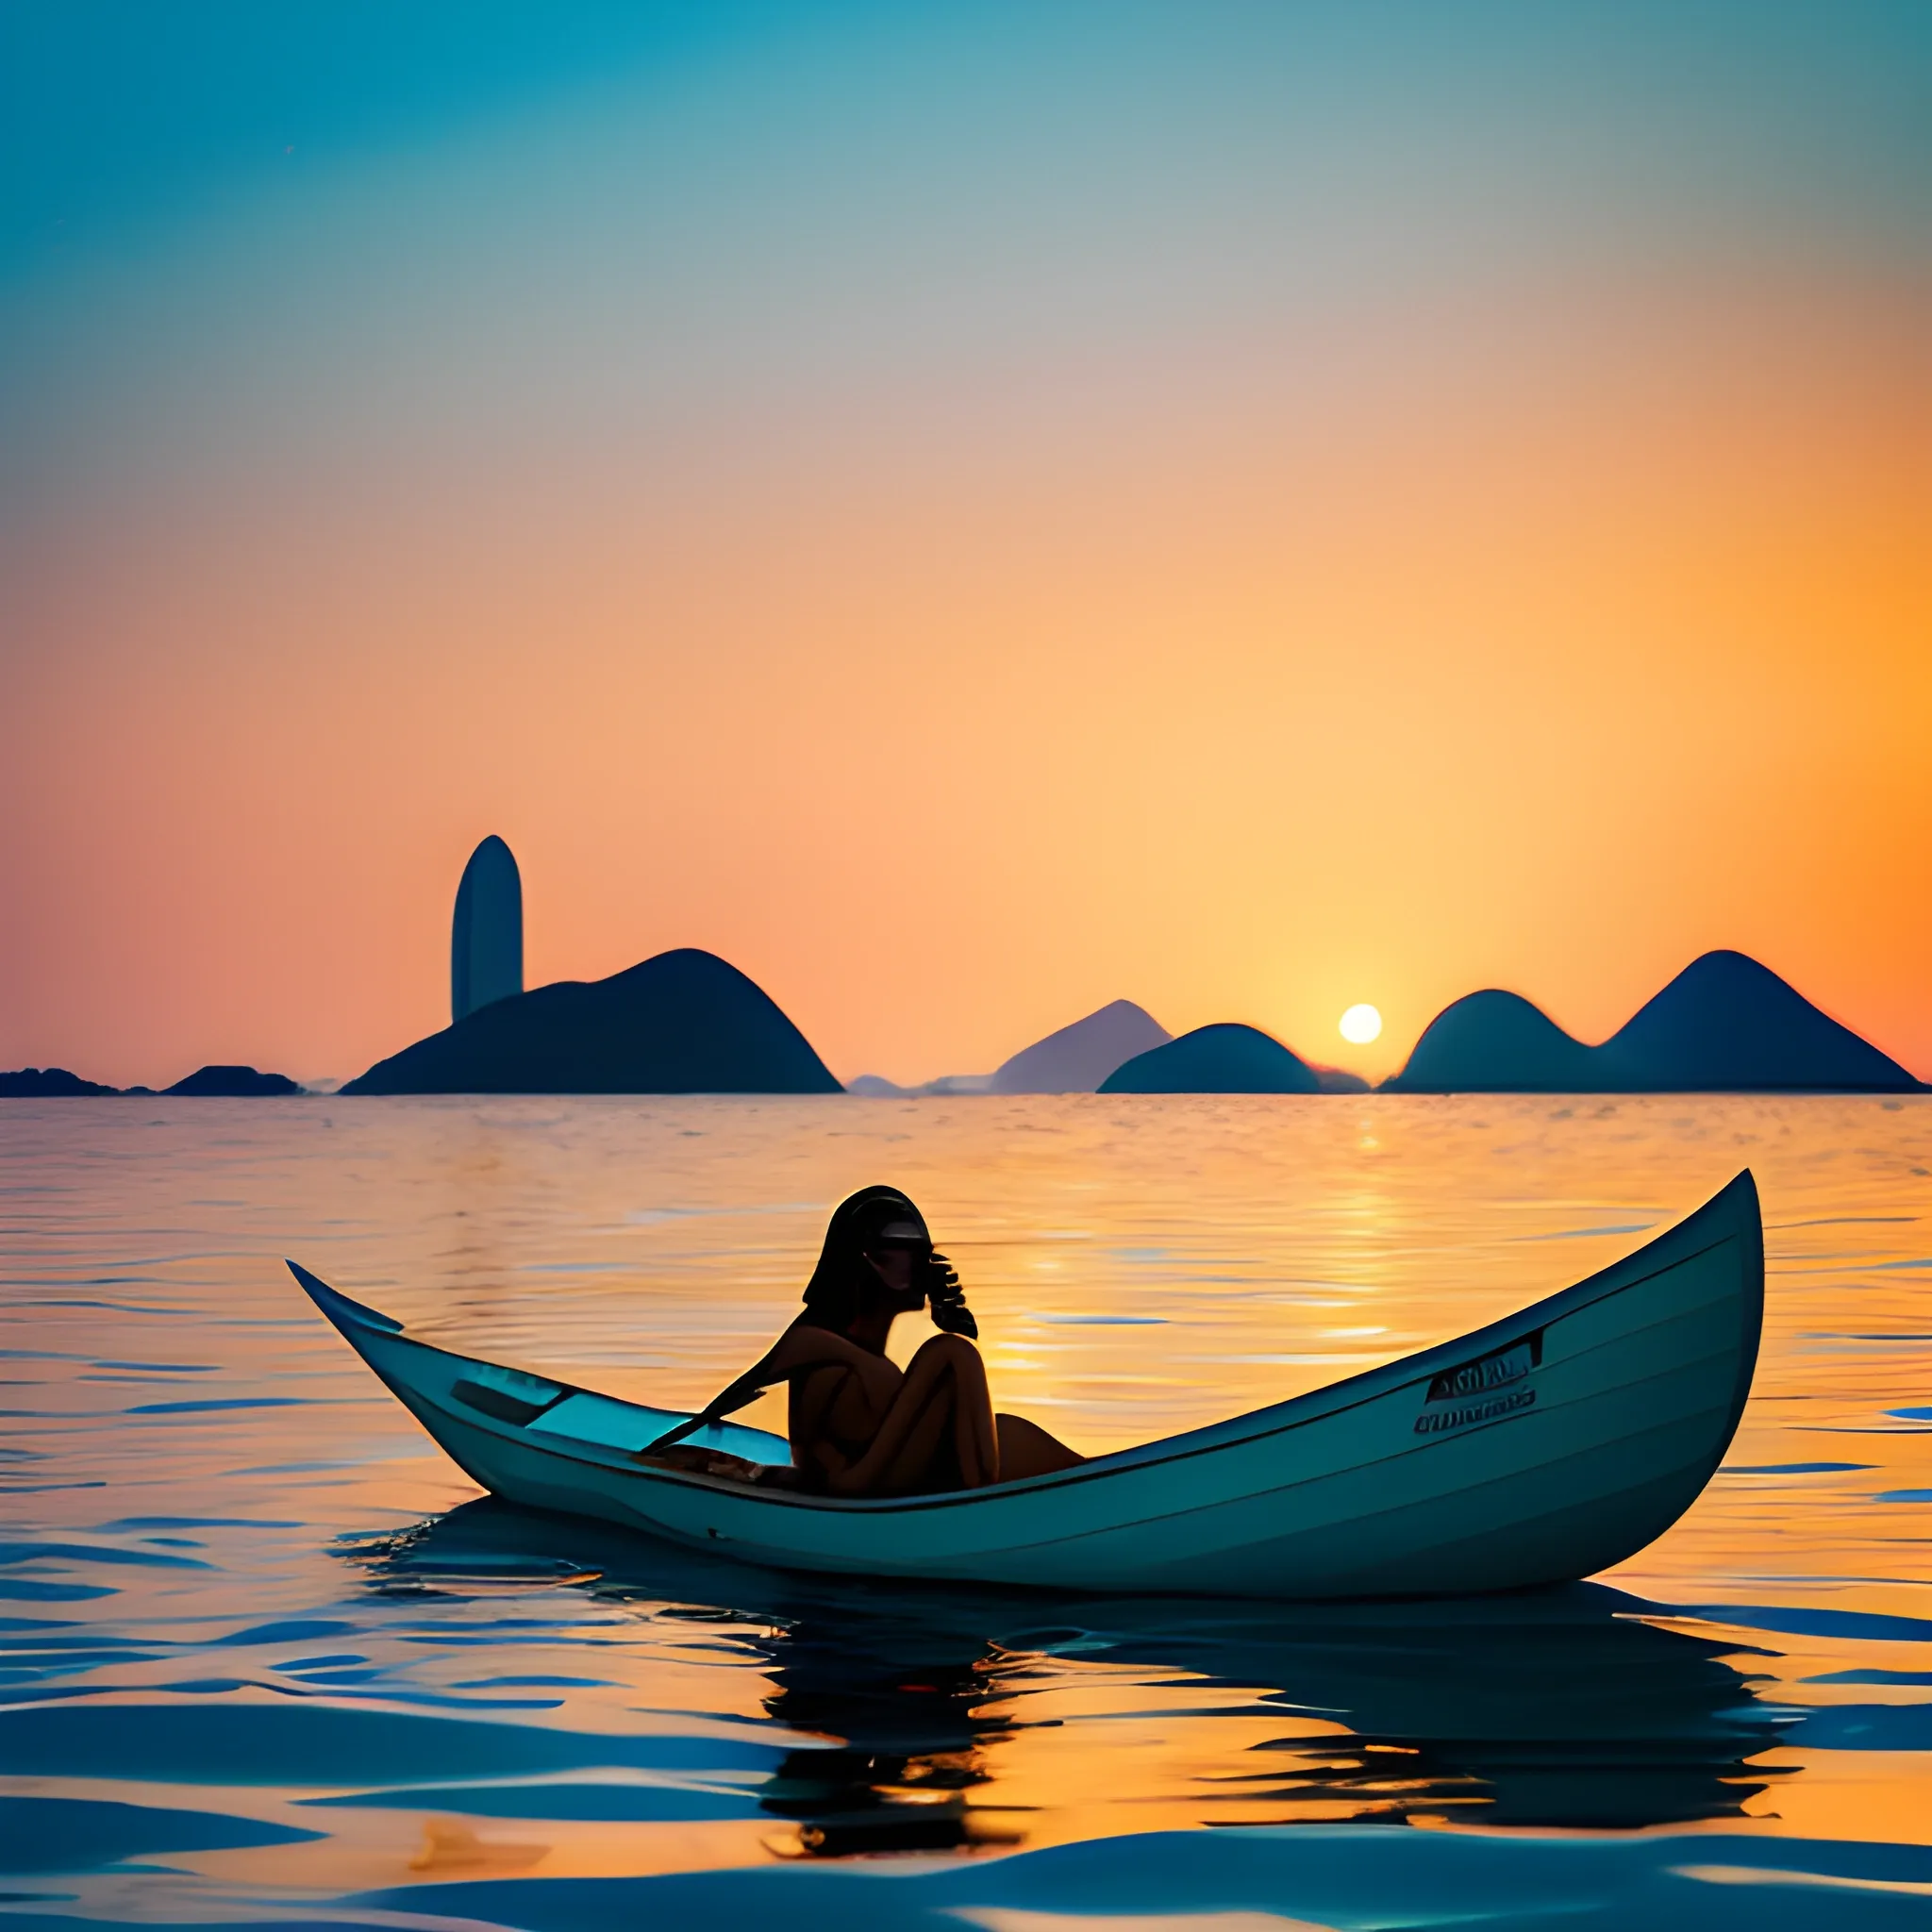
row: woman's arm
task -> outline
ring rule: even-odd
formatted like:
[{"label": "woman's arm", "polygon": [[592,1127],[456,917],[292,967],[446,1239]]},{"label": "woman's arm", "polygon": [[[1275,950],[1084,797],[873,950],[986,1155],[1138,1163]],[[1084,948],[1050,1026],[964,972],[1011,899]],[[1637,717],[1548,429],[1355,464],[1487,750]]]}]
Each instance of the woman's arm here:
[{"label": "woman's arm", "polygon": [[838,1366],[858,1374],[870,1400],[879,1407],[889,1404],[899,1381],[899,1371],[884,1357],[876,1356],[831,1331],[798,1321],[786,1330],[767,1355],[729,1384],[697,1414],[650,1443],[644,1453],[660,1449],[746,1406],[773,1385],[825,1366]]},{"label": "woman's arm", "polygon": [[805,1373],[791,1385],[787,1431],[794,1468],[817,1471],[829,1480],[844,1470],[848,1457],[825,1434],[828,1418],[843,1392],[851,1386],[851,1372],[835,1367]]},{"label": "woman's arm", "polygon": [[836,1366],[856,1372],[870,1399],[889,1401],[900,1379],[899,1371],[884,1357],[873,1354],[833,1332],[798,1322],[786,1331],[766,1356],[728,1385],[703,1411],[712,1421],[740,1409],[772,1386],[822,1367]]}]

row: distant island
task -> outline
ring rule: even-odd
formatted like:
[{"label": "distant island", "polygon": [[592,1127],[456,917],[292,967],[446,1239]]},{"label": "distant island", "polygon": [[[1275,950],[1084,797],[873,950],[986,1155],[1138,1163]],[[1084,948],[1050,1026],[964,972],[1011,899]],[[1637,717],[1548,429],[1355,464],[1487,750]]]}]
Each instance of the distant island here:
[{"label": "distant island", "polygon": [[1205,1025],[1125,1061],[1097,1090],[1104,1094],[1257,1093],[1315,1093],[1323,1091],[1316,1072],[1286,1046],[1259,1029],[1234,1022]]},{"label": "distant island", "polygon": [[1360,1094],[1374,1091],[1373,1084],[1365,1077],[1349,1071],[1313,1062],[1308,1062],[1310,1070],[1316,1076],[1320,1091],[1324,1093]]},{"label": "distant island", "polygon": [[1141,1008],[1129,1000],[1120,999],[1052,1033],[1009,1058],[993,1073],[989,1091],[1005,1094],[1092,1092],[1127,1060],[1168,1043],[1174,1037]]},{"label": "distant island", "polygon": [[[495,999],[375,1065],[340,1089],[343,1095],[429,1093],[831,1093],[844,1091],[791,1019],[747,976],[711,953],[688,948],[663,953],[600,982],[563,982]],[[1811,1004],[1774,972],[1738,951],[1719,950],[1697,958],[1599,1046],[1578,1041],[1521,994],[1491,988],[1456,1000],[1428,1024],[1403,1068],[1380,1088],[1394,1093],[1788,1091],[1906,1093],[1931,1091],[1894,1060]],[[865,1074],[848,1091],[879,1096],[1060,1093],[1360,1093],[1370,1090],[1360,1075],[1306,1061],[1258,1027],[1220,1022],[1174,1039],[1139,1005],[1118,999],[1009,1057],[993,1074],[952,1074],[909,1089]],[[207,1064],[161,1092],[170,1097],[278,1097],[308,1091],[288,1076],[239,1064]],[[0,1100],[152,1095],[156,1090],[97,1083],[58,1066],[0,1072]]]},{"label": "distant island", "polygon": [[1577,1041],[1521,995],[1491,989],[1455,1001],[1425,1028],[1401,1073],[1384,1083],[1383,1091],[1400,1092],[1924,1091],[1908,1071],[1808,1002],[1776,974],[1742,954],[1724,949],[1706,954],[1687,967],[1608,1040],[1593,1047]]},{"label": "distant island", "polygon": [[862,1097],[889,1097],[893,1098],[977,1096],[991,1092],[991,1074],[944,1074],[914,1086],[903,1086],[879,1075],[867,1074],[857,1076],[845,1086],[846,1092]]},{"label": "distant island", "polygon": [[371,1068],[341,1090],[343,1095],[432,1093],[835,1093],[844,1091],[791,1020],[750,978],[714,954],[687,947],[660,954],[602,981],[557,983],[495,1000]]},{"label": "distant island", "polygon": [[[300,1084],[279,1074],[259,1072],[251,1066],[209,1064],[159,1092],[171,1097],[275,1097],[303,1094],[306,1091]],[[52,1098],[108,1096],[155,1096],[158,1091],[141,1084],[124,1089],[85,1079],[62,1068],[28,1068],[0,1073],[0,1098]]]},{"label": "distant island", "polygon": [[208,1064],[164,1091],[168,1095],[192,1097],[278,1097],[299,1094],[305,1091],[298,1083],[280,1074],[259,1072],[252,1066]]},{"label": "distant island", "polygon": [[991,1074],[950,1074],[914,1086],[902,1086],[876,1074],[863,1074],[848,1083],[847,1091],[866,1097],[951,1097],[990,1092],[1004,1095],[1093,1092],[1114,1070],[1138,1054],[1167,1042],[1173,1037],[1142,1008],[1131,1001],[1118,999],[1013,1054]]},{"label": "distant island", "polygon": [[124,1090],[112,1086],[87,1080],[63,1068],[52,1067],[42,1069],[29,1067],[0,1073],[0,1098],[59,1098],[119,1095]]}]

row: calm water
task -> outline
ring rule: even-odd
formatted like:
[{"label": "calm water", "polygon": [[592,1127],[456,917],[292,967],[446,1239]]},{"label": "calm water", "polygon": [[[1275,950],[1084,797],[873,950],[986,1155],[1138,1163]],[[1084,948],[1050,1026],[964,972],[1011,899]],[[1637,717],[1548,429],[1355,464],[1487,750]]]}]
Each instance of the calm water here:
[{"label": "calm water", "polygon": [[[30,1921],[772,1927],[792,1921],[1015,1932],[1279,1932],[1282,1926],[1927,1925],[1932,1891],[1932,1102],[1823,1099],[1372,1099],[1284,1100],[15,1102],[0,1104],[0,1504],[9,1538],[0,1579],[0,1910]],[[1749,1166],[1764,1188],[1771,1274],[1765,1356],[1729,1466],[1679,1527],[1616,1573],[1568,1591],[1464,1604],[1302,1607],[987,1596],[786,1578],[481,1502],[292,1288],[283,1254],[450,1343],[655,1401],[694,1403],[723,1383],[790,1314],[831,1201],[866,1180],[895,1180],[924,1204],[978,1309],[999,1401],[1094,1451],[1173,1431],[1324,1382],[1481,1323],[1594,1270]]]}]

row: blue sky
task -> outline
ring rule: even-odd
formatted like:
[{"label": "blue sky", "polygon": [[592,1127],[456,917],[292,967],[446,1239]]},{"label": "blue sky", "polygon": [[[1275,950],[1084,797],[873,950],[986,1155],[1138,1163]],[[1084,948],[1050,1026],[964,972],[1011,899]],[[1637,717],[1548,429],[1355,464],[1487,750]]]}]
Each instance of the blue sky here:
[{"label": "blue sky", "polygon": [[[1651,162],[1790,192],[1799,179],[1866,219],[1923,217],[1932,192],[1932,133],[1926,113],[1932,9],[1917,4],[1561,6],[1471,4],[1109,6],[598,5],[414,4],[159,5],[11,1],[0,10],[0,274],[16,275],[58,250],[111,245],[239,186],[373,151],[424,146],[488,118],[512,116],[575,90],[624,81],[674,89],[735,67],[794,66],[797,86],[815,90],[857,72],[944,115],[948,97],[995,109],[1006,85],[1093,86],[1124,115],[1140,103],[1155,119],[1115,129],[1122,146],[1211,131],[1218,105],[1236,115],[1287,80],[1295,111],[1341,111],[1386,139],[1405,102],[1425,114],[1451,103],[1507,132],[1570,119],[1574,133],[1621,142],[1633,179]],[[1681,146],[1694,125],[1699,156]]]},{"label": "blue sky", "polygon": [[[443,1007],[448,892],[478,837],[502,832],[525,868],[533,974],[609,972],[663,944],[710,943],[772,987],[842,1072],[971,1069],[1117,995],[1174,1025],[1246,1018],[1321,1056],[1343,1006],[1378,1003],[1389,1053],[1472,985],[1518,985],[1596,1038],[1707,945],[1752,950],[1921,1069],[1932,1063],[1923,984],[1932,804],[1912,783],[1926,706],[1926,415],[1932,408],[1932,5],[1137,4],[38,6],[0,0],[0,705],[17,751],[0,765],[0,893],[28,941],[0,954],[1,1059],[151,1078],[211,1058],[346,1073],[425,1028]],[[944,916],[883,952],[846,908],[876,868],[918,881]],[[933,746],[945,774],[880,808],[873,741]]]}]

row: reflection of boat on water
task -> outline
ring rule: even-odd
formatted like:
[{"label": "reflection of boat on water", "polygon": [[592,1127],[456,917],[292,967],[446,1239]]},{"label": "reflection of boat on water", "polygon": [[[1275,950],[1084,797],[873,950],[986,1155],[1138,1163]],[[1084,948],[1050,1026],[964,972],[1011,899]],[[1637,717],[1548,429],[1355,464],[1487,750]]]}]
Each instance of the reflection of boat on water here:
[{"label": "reflection of boat on water", "polygon": [[804,1620],[772,1640],[767,1712],[790,1727],[836,1740],[831,1748],[791,1751],[759,1798],[766,1810],[797,1824],[802,1850],[820,1857],[879,1851],[940,1850],[1016,1841],[1023,1835],[984,1804],[997,1774],[981,1747],[1008,1727],[982,1707],[991,1690],[986,1645],[971,1641],[936,1643],[913,1630],[847,1632],[829,1621]]},{"label": "reflection of boat on water", "polygon": [[[1020,1785],[1079,1802],[1097,1774],[1105,1801],[1136,1807],[1155,1793],[1199,1824],[1445,1820],[1488,1825],[1613,1829],[1734,1816],[1765,1784],[1746,1761],[1773,1745],[1786,1714],[1757,1702],[1730,1644],[1659,1624],[1669,1610],[1597,1585],[1447,1603],[1272,1607],[849,1583],[767,1571],[483,1501],[359,1554],[378,1590],[546,1581],[690,1618],[709,1641],[726,1630],[766,1677],[765,1710],[790,1728],[836,1740],[830,1748],[791,1750],[758,1796],[766,1811],[798,1825],[803,1850],[817,1855],[1023,1841],[1042,1827],[1010,1795]],[[1142,1707],[1158,1716],[1161,1740],[1094,1757],[1091,1738]]]},{"label": "reflection of boat on water", "polygon": [[[291,1264],[315,1303],[458,1464],[491,1492],[527,1506],[603,1518],[677,1542],[788,1569],[1083,1590],[1307,1599],[1459,1594],[1576,1579],[1621,1561],[1668,1529],[1703,1490],[1730,1441],[1749,1390],[1762,1318],[1762,1238],[1756,1189],[1747,1172],[1690,1218],[1614,1266],[1516,1315],[1411,1357],[1253,1413],[1039,1477],[968,1491],[890,1498],[826,1497],[639,1461],[638,1453],[684,1418],[438,1349]],[[767,1464],[790,1458],[781,1438],[715,1423],[691,1439]]]},{"label": "reflection of boat on water", "polygon": [[1111,1656],[1137,1654],[1144,1642],[1166,1661],[1225,1680],[1278,1683],[1269,1701],[1330,1716],[1349,1727],[1346,1740],[1289,1739],[1260,1748],[1326,1759],[1318,1770],[1290,1769],[1278,1782],[1291,1806],[1306,1794],[1375,1798],[1386,1815],[1472,1809],[1482,1824],[1615,1828],[1731,1815],[1764,1786],[1748,1778],[1742,1757],[1769,1747],[1786,1718],[1752,1702],[1744,1677],[1724,1659],[1740,1647],[1644,1622],[1667,1610],[1603,1586],[1583,1584],[1455,1605],[1351,1606],[1345,1617],[1318,1608],[1218,1627],[1196,1617],[1110,1642]]}]

